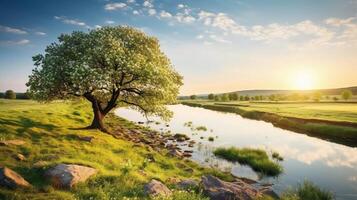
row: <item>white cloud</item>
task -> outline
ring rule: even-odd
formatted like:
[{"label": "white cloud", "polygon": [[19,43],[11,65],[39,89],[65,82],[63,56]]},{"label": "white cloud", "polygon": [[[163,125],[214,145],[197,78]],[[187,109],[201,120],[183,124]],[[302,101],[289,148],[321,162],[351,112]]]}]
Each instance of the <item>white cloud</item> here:
[{"label": "white cloud", "polygon": [[157,13],[155,9],[149,9],[148,12],[149,15],[151,16],[156,14]]},{"label": "white cloud", "polygon": [[9,46],[16,45],[25,45],[30,43],[30,40],[26,39],[21,39],[23,40],[18,40],[14,41],[10,40],[4,41],[0,41],[0,45],[11,45]]},{"label": "white cloud", "polygon": [[154,6],[151,1],[147,0],[143,2],[143,6],[149,8],[153,8]]},{"label": "white cloud", "polygon": [[133,10],[133,14],[135,15],[139,15],[140,14],[138,10]]},{"label": "white cloud", "polygon": [[27,32],[23,30],[19,29],[6,26],[4,26],[0,25],[0,32],[3,32],[17,34],[27,34]]},{"label": "white cloud", "polygon": [[179,9],[181,9],[187,7],[187,5],[182,4],[178,4],[177,7]]},{"label": "white cloud", "polygon": [[351,24],[353,20],[354,22],[355,18],[356,17],[352,17],[345,19],[333,18],[329,18],[325,20],[325,23],[328,25],[339,27],[339,26]]},{"label": "white cloud", "polygon": [[34,33],[37,35],[43,36],[48,35],[44,32],[41,32],[39,31]]},{"label": "white cloud", "polygon": [[132,4],[130,3],[135,3],[137,1],[133,0],[127,0],[127,3]]},{"label": "white cloud", "polygon": [[184,14],[185,13],[177,13],[175,17],[175,18],[178,22],[183,23],[190,24],[196,21],[196,20],[193,16]]},{"label": "white cloud", "polygon": [[160,17],[163,18],[171,18],[172,16],[172,14],[163,10],[163,11],[160,12]]},{"label": "white cloud", "polygon": [[204,36],[200,34],[201,35],[197,35],[196,38],[199,39],[203,39],[204,37]]},{"label": "white cloud", "polygon": [[92,28],[89,26],[84,22],[80,21],[76,19],[69,19],[63,16],[55,16],[54,18],[57,20],[59,20],[66,24],[74,25],[79,26],[85,27],[88,28]]},{"label": "white cloud", "polygon": [[105,23],[108,24],[114,24],[116,22],[111,20],[106,20]]},{"label": "white cloud", "polygon": [[124,3],[109,3],[105,5],[104,8],[104,9],[109,11],[121,9],[125,8],[127,5]]},{"label": "white cloud", "polygon": [[103,27],[99,25],[95,25],[95,27],[96,29],[101,28]]},{"label": "white cloud", "polygon": [[226,43],[231,43],[231,41],[226,40],[216,35],[212,34],[208,37],[211,37],[209,38],[217,42]]}]

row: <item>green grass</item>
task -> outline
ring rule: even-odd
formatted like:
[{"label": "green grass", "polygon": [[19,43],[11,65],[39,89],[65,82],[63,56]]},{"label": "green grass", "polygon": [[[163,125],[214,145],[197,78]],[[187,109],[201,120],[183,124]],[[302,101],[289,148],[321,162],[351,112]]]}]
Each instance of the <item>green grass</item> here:
[{"label": "green grass", "polygon": [[297,188],[291,190],[284,193],[283,194],[281,199],[286,200],[330,200],[334,199],[334,196],[330,191],[324,190],[320,188],[312,183],[308,181],[306,181],[302,184],[298,184]]},{"label": "green grass", "polygon": [[213,151],[214,155],[218,157],[223,158],[230,161],[238,162],[241,164],[250,166],[254,171],[259,172],[266,175],[272,176],[276,176],[283,172],[283,170],[282,166],[275,162],[271,161],[269,157],[265,151],[264,150],[247,148],[234,148],[236,147],[225,148],[221,147],[223,148],[218,148]]},{"label": "green grass", "polygon": [[[159,153],[148,148],[142,147],[133,147],[133,143],[122,139],[116,139],[110,135],[94,130],[82,130],[77,128],[86,127],[92,120],[91,106],[84,101],[68,102],[58,102],[43,104],[28,100],[0,100],[0,140],[17,139],[25,140],[26,144],[22,146],[0,146],[0,163],[12,169],[21,175],[33,185],[32,189],[15,191],[0,188],[0,199],[91,199],[122,199],[126,197],[136,197],[140,199],[148,198],[143,194],[143,185],[153,178],[160,180],[167,184],[170,177],[174,177],[179,179],[190,178],[198,179],[205,174],[213,174],[227,180],[232,180],[231,176],[212,169],[204,168],[190,161],[167,157],[165,150]],[[43,172],[48,168],[59,163],[70,163],[86,165],[97,169],[99,173],[88,181],[69,191],[56,190],[50,187],[48,182],[43,177]],[[121,118],[110,115],[106,118],[107,127],[113,131],[119,126],[123,129],[137,128],[138,129],[145,129]],[[181,198],[194,199],[204,199],[201,194],[184,193]],[[94,142],[90,143],[78,140],[78,136],[95,136]],[[38,169],[33,168],[33,164],[38,161],[46,161],[47,165]],[[13,156],[20,152],[26,156],[26,161],[18,161]],[[146,163],[149,154],[155,158],[155,162]],[[192,169],[193,173],[185,169]],[[178,196],[182,194],[174,192]]]},{"label": "green grass", "polygon": [[340,102],[336,103],[330,102],[330,103],[299,102],[301,103],[293,102],[259,102],[237,101],[224,102],[204,101],[186,101],[189,102],[194,102],[202,104],[212,104],[234,106],[239,108],[245,111],[255,111],[271,113],[277,114],[281,116],[290,117],[302,118],[307,119],[315,119],[333,121],[337,121],[357,123],[357,103],[344,103]]}]

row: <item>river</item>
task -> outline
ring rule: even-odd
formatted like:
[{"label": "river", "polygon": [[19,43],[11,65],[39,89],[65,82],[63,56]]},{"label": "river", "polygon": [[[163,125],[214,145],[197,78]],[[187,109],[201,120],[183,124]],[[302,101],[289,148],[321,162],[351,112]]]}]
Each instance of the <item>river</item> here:
[{"label": "river", "polygon": [[[147,123],[151,128],[162,132],[171,131],[171,133],[184,133],[196,141],[196,145],[191,149],[194,151],[191,159],[203,165],[217,167],[223,170],[230,171],[237,176],[250,178],[261,182],[274,184],[273,189],[279,193],[284,190],[306,180],[312,181],[319,186],[325,189],[333,191],[337,199],[346,199],[348,200],[357,199],[357,148],[342,145],[286,130],[275,127],[271,124],[266,122],[246,119],[236,114],[226,113],[182,105],[172,105],[168,107],[174,114],[172,119],[168,122],[163,122],[159,119],[155,117],[150,117],[149,120],[159,121],[162,123]],[[259,175],[246,166],[242,166],[237,163],[228,162],[213,156],[212,150],[217,147],[231,147],[229,146],[261,148],[269,152],[275,151],[282,155],[284,159],[281,163],[284,169],[284,173],[276,177],[267,177]],[[136,111],[124,108],[120,108],[115,111],[117,115],[133,122],[146,121],[146,118]],[[192,122],[193,126],[203,126],[207,127],[207,131],[197,131],[183,125],[187,122]],[[208,137],[215,137],[213,142],[208,141]],[[188,149],[189,147],[183,145],[183,149]]]}]

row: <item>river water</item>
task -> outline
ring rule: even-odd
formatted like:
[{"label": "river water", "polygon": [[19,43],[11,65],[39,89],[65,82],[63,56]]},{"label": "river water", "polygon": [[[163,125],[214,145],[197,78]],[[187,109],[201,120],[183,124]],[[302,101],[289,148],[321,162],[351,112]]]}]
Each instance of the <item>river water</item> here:
[{"label": "river water", "polygon": [[[182,149],[191,149],[194,151],[191,159],[203,165],[216,167],[226,171],[231,171],[235,176],[246,177],[266,183],[274,183],[273,189],[278,193],[303,181],[308,180],[313,182],[322,188],[333,191],[337,199],[357,200],[357,148],[337,144],[316,138],[275,127],[271,124],[266,122],[247,119],[235,114],[213,111],[201,108],[185,106],[186,105],[172,105],[168,107],[174,114],[172,119],[168,122],[163,122],[159,119],[151,116],[149,120],[158,121],[162,123],[147,123],[151,128],[162,132],[171,131],[171,133],[183,133],[189,136],[197,142],[193,149],[183,145]],[[212,150],[217,147],[231,147],[249,147],[265,149],[268,152],[278,152],[284,159],[281,163],[284,169],[284,173],[276,177],[265,177],[254,172],[247,166],[243,166],[237,163],[231,163],[215,157],[212,154]],[[119,116],[134,122],[144,121],[148,120],[138,112],[130,109],[120,108],[114,112]],[[194,127],[201,126],[207,127],[207,131],[197,131],[183,124],[191,122]],[[208,137],[215,137],[213,142],[208,141]]]}]

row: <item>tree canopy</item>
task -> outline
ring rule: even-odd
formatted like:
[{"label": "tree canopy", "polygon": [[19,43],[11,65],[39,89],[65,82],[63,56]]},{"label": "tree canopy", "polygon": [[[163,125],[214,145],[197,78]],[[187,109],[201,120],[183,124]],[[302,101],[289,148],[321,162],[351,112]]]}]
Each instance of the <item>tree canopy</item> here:
[{"label": "tree canopy", "polygon": [[349,99],[353,96],[352,92],[349,90],[344,90],[341,94],[342,98],[347,101]]},{"label": "tree canopy", "polygon": [[[171,115],[164,105],[175,101],[182,83],[182,78],[174,69],[169,59],[160,49],[159,41],[154,37],[149,36],[137,29],[125,26],[105,27],[85,32],[75,31],[70,34],[63,34],[58,37],[58,42],[51,43],[45,50],[45,54],[40,54],[33,57],[35,68],[30,76],[27,84],[29,93],[31,97],[40,101],[50,101],[58,99],[72,99],[78,97],[83,97],[90,101],[96,118],[96,113],[102,115],[100,121],[107,113],[118,105],[126,105],[138,110],[147,115],[156,115],[166,119]],[[92,124],[92,128],[104,128]]]}]

